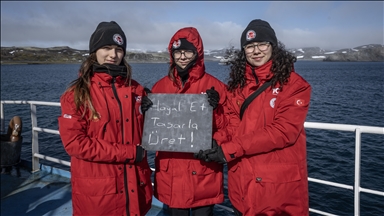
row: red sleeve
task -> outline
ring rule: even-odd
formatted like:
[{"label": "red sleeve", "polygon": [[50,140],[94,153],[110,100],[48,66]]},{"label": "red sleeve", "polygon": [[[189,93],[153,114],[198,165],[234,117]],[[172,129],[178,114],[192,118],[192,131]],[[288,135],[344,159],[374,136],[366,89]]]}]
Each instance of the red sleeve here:
[{"label": "red sleeve", "polygon": [[230,136],[228,133],[227,129],[228,125],[227,112],[228,111],[227,106],[228,101],[227,96],[225,91],[221,92],[220,93],[220,102],[218,106],[214,111],[213,109],[213,139],[215,139],[219,145],[230,140]]},{"label": "red sleeve", "polygon": [[62,142],[66,151],[71,157],[75,157],[82,160],[97,162],[124,162],[128,159],[133,162],[136,154],[136,146],[132,145],[124,145],[117,143],[112,143],[96,138],[87,136],[87,116],[82,118],[80,114],[76,112],[74,100],[73,92],[64,94],[60,99],[62,115],[58,117],[59,127],[59,131]]},{"label": "red sleeve", "polygon": [[240,157],[243,155],[251,155],[268,152],[278,149],[284,148],[295,143],[302,130],[304,130],[304,124],[307,114],[310,100],[311,88],[309,84],[305,82],[304,85],[302,81],[298,81],[288,88],[295,89],[287,94],[286,98],[281,98],[282,100],[277,108],[273,122],[262,128],[256,129],[249,133],[234,137],[230,142],[225,143],[222,147],[227,159],[230,161],[234,159],[230,157],[231,153],[235,158]]}]

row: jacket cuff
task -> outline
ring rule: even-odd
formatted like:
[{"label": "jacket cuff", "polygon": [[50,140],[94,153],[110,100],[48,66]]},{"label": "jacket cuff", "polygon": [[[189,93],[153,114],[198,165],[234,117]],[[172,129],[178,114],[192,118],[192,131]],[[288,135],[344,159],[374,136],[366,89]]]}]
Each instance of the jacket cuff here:
[{"label": "jacket cuff", "polygon": [[227,161],[228,162],[232,161],[244,155],[244,152],[241,146],[238,144],[232,141],[224,143],[221,146],[222,149],[225,157]]},{"label": "jacket cuff", "polygon": [[123,157],[124,157],[123,160],[126,163],[134,163],[136,152],[136,146],[132,145],[126,145],[125,153]]}]

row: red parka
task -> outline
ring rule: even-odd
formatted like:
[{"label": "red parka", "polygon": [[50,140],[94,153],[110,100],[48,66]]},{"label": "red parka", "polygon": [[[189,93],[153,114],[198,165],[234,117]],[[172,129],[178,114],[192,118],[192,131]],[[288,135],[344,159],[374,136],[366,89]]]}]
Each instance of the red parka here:
[{"label": "red parka", "polygon": [[[155,162],[156,169],[155,174],[155,197],[172,208],[190,208],[215,204],[223,202],[224,198],[223,189],[223,166],[216,163],[208,163],[194,158],[192,153],[166,152],[160,151],[156,153]],[[173,42],[181,38],[185,38],[197,48],[197,60],[194,66],[189,69],[189,77],[183,86],[176,69],[172,72],[175,78],[175,82],[172,81],[169,76],[164,77],[157,82],[152,89],[152,93],[177,93],[181,94],[186,93],[203,94],[213,86],[220,96],[219,106],[213,112],[213,138],[217,139],[219,146],[223,140],[227,139],[223,129],[226,124],[223,113],[223,104],[226,103],[226,85],[211,75],[205,72],[203,43],[198,31],[192,27],[188,27],[180,30],[171,38],[168,48],[171,56],[171,64],[173,63],[172,50],[172,46]]]},{"label": "red parka", "polygon": [[141,99],[144,93],[143,87],[131,79],[131,85],[125,84],[125,78],[120,77],[114,78],[105,73],[95,73],[91,80],[90,91],[93,105],[98,114],[89,121],[89,112],[83,117],[75,111],[74,91],[64,93],[60,99],[62,112],[59,118],[59,131],[65,149],[71,157],[71,172],[72,194],[73,215],[127,215],[127,210],[131,215],[144,216],[151,207],[152,196],[151,173],[146,156],[140,163],[134,163],[136,155],[136,145],[141,144],[143,121],[143,116],[140,111]]},{"label": "red parka", "polygon": [[278,86],[268,88],[252,101],[245,111],[242,120],[239,119],[240,108],[246,98],[273,76],[270,70],[272,63],[271,59],[265,64],[255,69],[256,78],[252,72],[251,68],[247,63],[246,74],[247,84],[242,90],[238,89],[233,93],[228,93],[229,106],[231,111],[229,128],[233,131],[233,136],[231,141],[221,145],[228,163],[228,183],[229,197],[233,206],[245,215],[308,215],[308,193],[306,147],[306,137],[304,126],[310,100],[311,87],[303,78],[293,71],[281,92]]}]

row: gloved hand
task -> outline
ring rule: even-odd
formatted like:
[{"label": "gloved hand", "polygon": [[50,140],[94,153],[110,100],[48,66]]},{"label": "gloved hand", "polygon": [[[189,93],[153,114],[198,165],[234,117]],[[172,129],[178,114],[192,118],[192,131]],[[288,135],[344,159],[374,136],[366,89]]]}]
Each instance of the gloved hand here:
[{"label": "gloved hand", "polygon": [[210,162],[205,160],[207,159],[205,152],[207,152],[209,150],[213,150],[213,149],[218,147],[217,141],[214,139],[212,139],[211,149],[205,150],[206,151],[201,150],[197,153],[194,153],[194,158],[206,161],[206,162]]},{"label": "gloved hand", "polygon": [[141,162],[145,156],[145,152],[146,150],[139,145],[137,145],[136,148],[136,155],[134,163]]},{"label": "gloved hand", "polygon": [[203,150],[201,150],[197,153],[194,153],[194,158],[199,159],[205,161],[206,161],[206,158]]},{"label": "gloved hand", "polygon": [[221,148],[217,143],[216,140],[212,139],[212,148],[210,149],[204,150],[200,150],[199,153],[195,153],[194,156],[196,158],[202,160],[206,162],[216,162],[220,164],[223,164],[227,162],[225,158],[224,154]]},{"label": "gloved hand", "polygon": [[[143,96],[142,98],[141,105],[141,110],[144,115],[145,113],[153,104],[153,103],[147,96]],[[147,94],[152,92],[147,88],[144,88],[144,89]]]},{"label": "gloved hand", "polygon": [[219,94],[214,88],[212,85],[211,89],[207,89],[206,92],[208,96],[208,100],[209,104],[213,107],[214,110],[217,107],[220,99]]}]

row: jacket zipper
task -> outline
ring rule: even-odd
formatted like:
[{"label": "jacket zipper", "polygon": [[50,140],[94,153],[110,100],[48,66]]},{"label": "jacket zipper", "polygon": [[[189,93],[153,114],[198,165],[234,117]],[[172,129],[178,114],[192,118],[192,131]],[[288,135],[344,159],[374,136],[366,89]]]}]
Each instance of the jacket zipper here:
[{"label": "jacket zipper", "polygon": [[122,109],[121,102],[118,96],[115,85],[115,79],[117,78],[113,77],[112,82],[112,86],[113,92],[118,103],[120,111],[120,123],[122,135],[122,141],[123,145],[125,143],[124,140],[124,127],[122,121],[123,123]]},{"label": "jacket zipper", "polygon": [[259,81],[257,75],[256,75],[254,67],[250,68],[252,69],[252,73],[255,79],[256,85],[260,84],[259,83]]},{"label": "jacket zipper", "polygon": [[[119,106],[120,112],[120,121],[122,137],[122,144],[124,144],[124,133],[123,118],[121,102],[118,96],[115,84],[116,79],[117,78],[113,77],[112,82],[112,89]],[[127,176],[126,163],[124,163],[124,186],[126,201],[126,212],[127,216],[131,215],[130,214],[129,207],[129,200],[128,187]]]}]

